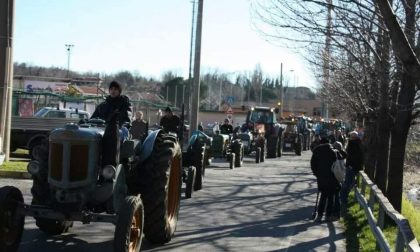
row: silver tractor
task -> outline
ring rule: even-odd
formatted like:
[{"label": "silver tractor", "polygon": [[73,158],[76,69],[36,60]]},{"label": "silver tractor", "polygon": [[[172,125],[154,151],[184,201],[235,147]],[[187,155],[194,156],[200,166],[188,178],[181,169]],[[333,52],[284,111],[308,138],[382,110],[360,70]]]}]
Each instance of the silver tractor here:
[{"label": "silver tractor", "polygon": [[105,128],[104,121],[94,120],[82,125],[70,124],[52,131],[40,159],[29,161],[28,170],[33,179],[32,194],[32,202],[28,204],[24,203],[21,191],[13,186],[0,187],[0,251],[17,251],[24,227],[24,216],[33,216],[40,230],[49,235],[57,235],[68,231],[76,220],[86,224],[93,222],[107,222],[115,225],[114,242],[114,251],[139,251],[143,236],[152,243],[163,244],[170,241],[175,231],[180,204],[182,164],[182,154],[176,136],[158,130],[150,133],[143,143],[132,140],[121,141],[117,122],[115,118]]}]

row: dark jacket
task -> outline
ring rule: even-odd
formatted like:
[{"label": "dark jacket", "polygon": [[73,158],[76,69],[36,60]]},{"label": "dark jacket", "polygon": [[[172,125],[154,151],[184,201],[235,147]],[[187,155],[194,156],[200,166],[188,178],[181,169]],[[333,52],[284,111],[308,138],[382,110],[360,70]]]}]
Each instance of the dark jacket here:
[{"label": "dark jacket", "polygon": [[233,132],[233,126],[229,124],[224,124],[220,126],[220,133],[223,134],[232,134]]},{"label": "dark jacket", "polygon": [[143,140],[143,139],[147,133],[148,127],[148,122],[142,119],[143,120],[134,120],[130,129],[130,133],[131,133],[133,139],[138,139]]},{"label": "dark jacket", "polygon": [[117,111],[119,112],[118,120],[120,128],[123,125],[129,128],[131,126],[131,122],[129,112],[131,115],[131,105],[128,97],[123,95],[115,98],[108,96],[105,101],[98,105],[95,110],[91,117],[92,118],[99,118],[106,121],[108,124],[112,114]]},{"label": "dark jacket", "polygon": [[348,143],[346,151],[347,151],[347,160],[346,165],[352,167],[354,171],[359,171],[363,169],[363,165],[364,155],[362,143],[360,139],[356,139],[354,140],[349,140]]},{"label": "dark jacket", "polygon": [[180,118],[176,115],[168,116],[166,115],[162,117],[160,121],[160,124],[166,132],[173,132],[179,134],[180,120]]},{"label": "dark jacket", "polygon": [[333,163],[336,159],[336,155],[332,147],[332,145],[328,144],[321,144],[313,149],[313,154],[311,160],[311,168],[313,172],[317,179],[318,185],[318,189],[322,191],[323,190],[335,190],[339,188],[339,183],[336,179],[331,169]]}]

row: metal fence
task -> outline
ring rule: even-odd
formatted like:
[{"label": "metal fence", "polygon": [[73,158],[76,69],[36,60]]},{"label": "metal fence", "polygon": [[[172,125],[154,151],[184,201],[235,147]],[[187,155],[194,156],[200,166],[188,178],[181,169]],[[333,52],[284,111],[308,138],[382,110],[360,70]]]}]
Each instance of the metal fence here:
[{"label": "metal fence", "polygon": [[[405,251],[420,252],[419,244],[415,237],[407,219],[395,210],[391,204],[378,187],[369,178],[362,170],[359,174],[360,188],[355,187],[355,193],[357,200],[365,212],[371,229],[377,241],[379,248],[383,251],[393,251],[391,248],[382,231],[385,224],[385,215],[389,216],[394,221],[397,226],[397,237],[395,247],[395,252]],[[373,209],[377,202],[379,206],[379,210],[378,219],[375,218]],[[366,188],[370,188],[368,200],[365,198]]]}]

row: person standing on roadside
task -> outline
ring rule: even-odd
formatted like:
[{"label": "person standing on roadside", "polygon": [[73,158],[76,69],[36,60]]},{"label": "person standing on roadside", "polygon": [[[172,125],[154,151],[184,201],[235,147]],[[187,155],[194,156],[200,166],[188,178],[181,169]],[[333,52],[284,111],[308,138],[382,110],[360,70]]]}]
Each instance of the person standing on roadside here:
[{"label": "person standing on roadside", "polygon": [[[336,190],[334,193],[334,203],[332,215],[333,220],[337,220],[340,218],[341,202],[340,198],[341,184]],[[347,153],[343,150],[343,146],[341,142],[337,141],[332,145],[336,154],[336,156],[338,160],[343,160],[347,157]]]},{"label": "person standing on roadside", "polygon": [[142,111],[138,111],[137,110],[135,119],[132,123],[132,127],[130,128],[130,132],[132,136],[133,139],[143,140],[146,137],[148,129],[148,122],[143,119],[143,113]]},{"label": "person standing on roadside", "polygon": [[332,217],[334,202],[334,195],[337,190],[339,190],[340,186],[331,169],[333,163],[336,159],[336,155],[331,144],[329,144],[329,138],[323,137],[320,141],[320,145],[319,145],[313,149],[313,154],[311,160],[311,168],[316,178],[317,178],[318,190],[321,194],[317,210],[317,216],[315,220],[317,222],[321,222],[324,213],[325,205],[327,205],[326,210],[326,221],[333,221],[333,215]]},{"label": "person standing on roadside", "polygon": [[343,213],[347,210],[348,195],[352,188],[355,184],[356,178],[356,174],[363,169],[363,164],[364,156],[362,143],[359,137],[358,132],[354,131],[349,133],[350,137],[347,146],[346,153],[347,151],[346,168],[347,166],[346,173],[345,180],[344,180],[340,194],[341,201]]}]

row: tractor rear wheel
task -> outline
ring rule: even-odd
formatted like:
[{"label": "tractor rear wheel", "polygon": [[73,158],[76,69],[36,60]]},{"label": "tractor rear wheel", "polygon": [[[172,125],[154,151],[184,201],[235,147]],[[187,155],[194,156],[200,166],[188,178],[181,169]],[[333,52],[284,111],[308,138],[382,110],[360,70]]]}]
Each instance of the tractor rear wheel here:
[{"label": "tractor rear wheel", "polygon": [[229,159],[229,168],[232,169],[235,167],[235,155],[236,157],[235,153],[231,153],[229,156],[228,161]]},{"label": "tractor rear wheel", "polygon": [[152,154],[142,163],[137,165],[129,185],[131,195],[136,195],[140,193],[143,202],[145,218],[144,219],[144,230],[145,238],[152,243],[163,244],[169,242],[173,236],[176,228],[178,217],[181,196],[182,174],[182,154],[181,149],[175,137],[160,131],[155,141]]},{"label": "tractor rear wheel", "polygon": [[17,251],[20,243],[23,231],[24,225],[24,215],[18,215],[17,209],[19,203],[23,203],[23,197],[21,192],[18,188],[11,186],[7,186],[0,188],[0,251]]},{"label": "tractor rear wheel", "polygon": [[277,155],[278,152],[277,147],[278,149],[278,144],[279,138],[276,136],[272,136],[268,138],[267,139],[267,158],[275,158],[279,155]]},{"label": "tractor rear wheel", "polygon": [[258,147],[256,149],[256,155],[255,153],[256,157],[256,162],[257,164],[260,163],[261,153],[261,149],[262,148]]},{"label": "tractor rear wheel", "polygon": [[260,156],[261,154],[260,158],[260,162],[264,162],[265,160],[265,156],[266,152],[265,154],[266,148],[266,147],[267,146],[263,145],[262,144],[261,149]]},{"label": "tractor rear wheel", "polygon": [[194,185],[194,184],[196,177],[196,169],[194,166],[190,166],[187,171],[186,187],[185,192],[185,197],[187,198],[191,198],[192,196]]},{"label": "tractor rear wheel", "polygon": [[232,151],[235,155],[235,167],[241,167],[243,163],[244,152],[244,148],[241,142],[237,141],[234,141],[232,145]]}]

